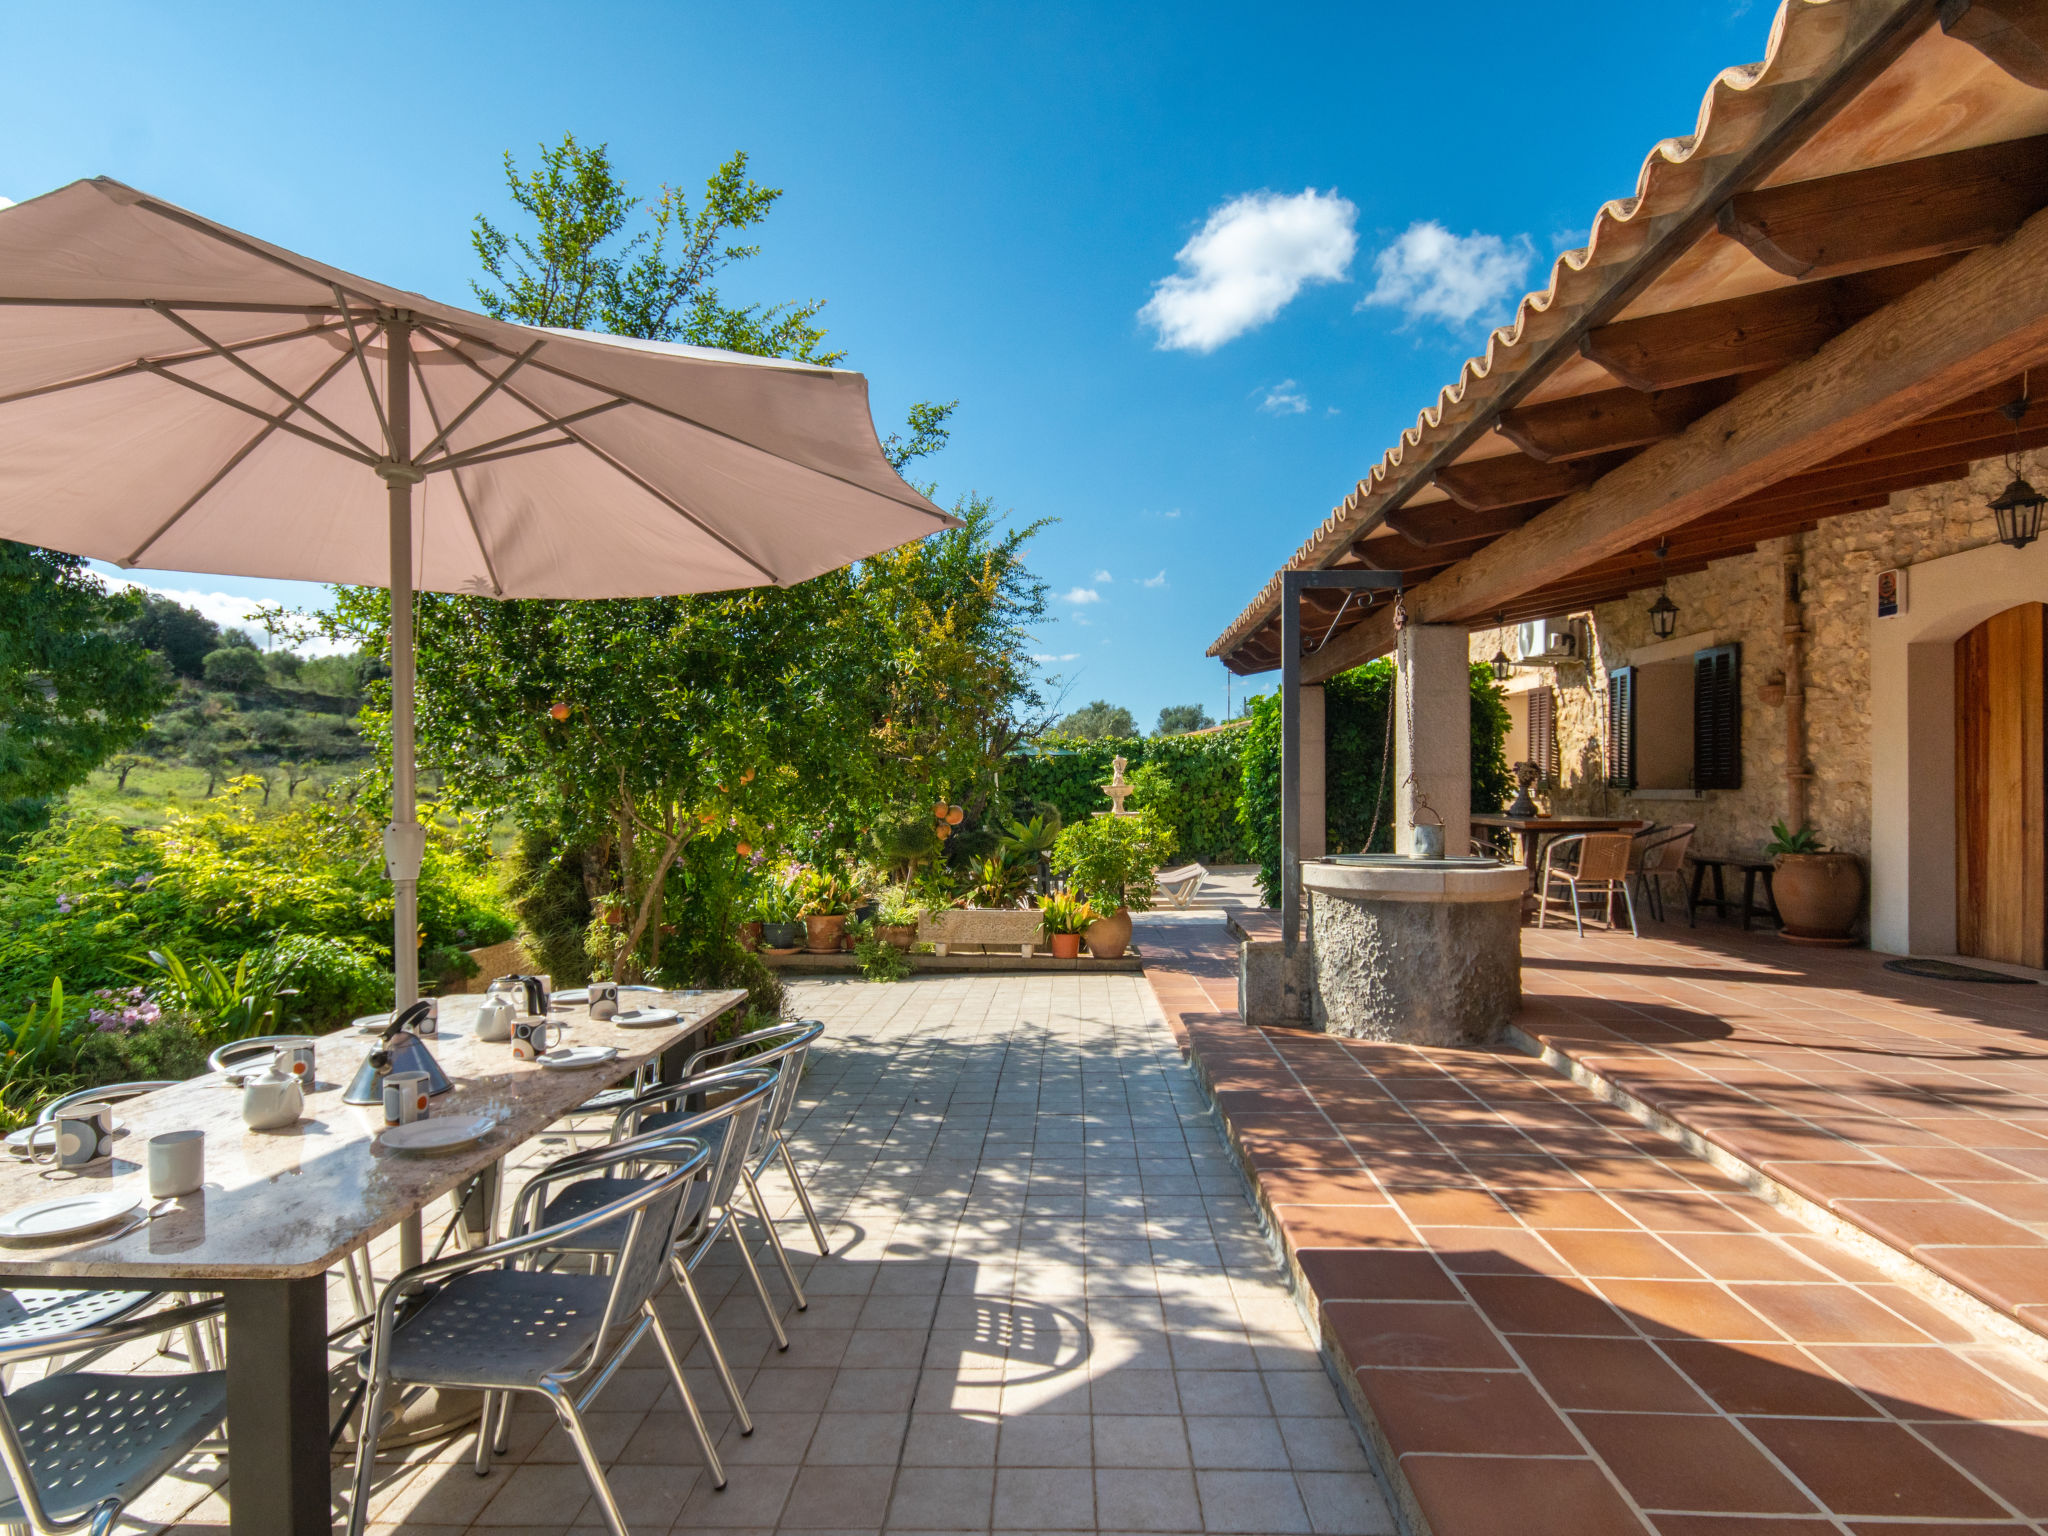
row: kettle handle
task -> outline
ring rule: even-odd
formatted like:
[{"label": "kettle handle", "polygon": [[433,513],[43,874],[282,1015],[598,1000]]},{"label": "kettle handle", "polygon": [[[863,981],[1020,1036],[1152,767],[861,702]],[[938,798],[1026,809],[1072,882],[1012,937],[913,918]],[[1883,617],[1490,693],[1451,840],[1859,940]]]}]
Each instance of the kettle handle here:
[{"label": "kettle handle", "polygon": [[383,1041],[388,1042],[426,1016],[433,1008],[432,1000],[420,999],[395,1015],[380,1037]]}]

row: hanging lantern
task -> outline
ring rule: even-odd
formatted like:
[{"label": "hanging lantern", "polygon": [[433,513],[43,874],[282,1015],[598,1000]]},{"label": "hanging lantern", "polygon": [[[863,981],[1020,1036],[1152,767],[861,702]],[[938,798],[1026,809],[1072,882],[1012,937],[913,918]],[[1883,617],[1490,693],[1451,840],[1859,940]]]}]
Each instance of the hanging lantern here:
[{"label": "hanging lantern", "polygon": [[2022,549],[2040,537],[2044,507],[2048,499],[2021,475],[2019,463],[2020,443],[2019,423],[2030,407],[2023,380],[2023,395],[1998,409],[2014,426],[2014,444],[2006,460],[2011,479],[2005,489],[1990,505],[1995,520],[1999,542],[2015,549]]},{"label": "hanging lantern", "polygon": [[1679,611],[1667,593],[1661,592],[1649,611],[1653,632],[1658,639],[1669,639],[1675,632]]},{"label": "hanging lantern", "polygon": [[1510,679],[1514,670],[1514,663],[1506,654],[1504,650],[1497,650],[1491,662],[1492,675],[1498,681],[1504,683]]}]

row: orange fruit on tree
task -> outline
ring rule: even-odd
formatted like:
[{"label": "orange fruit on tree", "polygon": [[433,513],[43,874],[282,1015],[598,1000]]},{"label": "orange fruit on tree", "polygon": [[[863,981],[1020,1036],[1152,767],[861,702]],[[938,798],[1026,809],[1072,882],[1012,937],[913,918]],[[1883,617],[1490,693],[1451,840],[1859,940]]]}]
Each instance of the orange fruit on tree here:
[{"label": "orange fruit on tree", "polygon": [[954,826],[960,825],[964,819],[964,808],[958,805],[952,805],[949,810],[946,817],[947,822]]},{"label": "orange fruit on tree", "polygon": [[549,712],[553,719],[559,722],[567,720],[571,711],[570,706],[564,702],[557,702],[551,706]]}]

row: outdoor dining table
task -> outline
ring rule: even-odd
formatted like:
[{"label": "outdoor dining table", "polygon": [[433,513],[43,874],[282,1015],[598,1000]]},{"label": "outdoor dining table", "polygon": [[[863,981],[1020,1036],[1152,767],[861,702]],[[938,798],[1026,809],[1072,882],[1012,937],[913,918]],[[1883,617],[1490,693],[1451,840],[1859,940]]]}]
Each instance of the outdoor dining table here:
[{"label": "outdoor dining table", "polygon": [[[342,1091],[377,1036],[350,1031],[318,1038],[315,1091],[307,1095],[304,1118],[280,1132],[251,1132],[241,1123],[239,1092],[214,1073],[122,1103],[116,1112],[121,1137],[111,1158],[81,1170],[58,1172],[0,1157],[0,1212],[96,1184],[143,1197],[136,1221],[107,1235],[56,1246],[0,1246],[0,1281],[221,1294],[226,1298],[230,1525],[235,1536],[326,1536],[330,1529],[330,1412],[326,1275],[346,1254],[401,1223],[416,1222],[428,1204],[464,1185],[599,1090],[628,1077],[652,1059],[678,1050],[745,999],[741,990],[633,994],[638,1007],[676,1009],[677,1019],[657,1028],[628,1028],[590,1018],[581,1006],[556,1005],[569,1045],[614,1047],[619,1054],[599,1067],[560,1071],[514,1058],[508,1044],[478,1042],[472,1028],[480,996],[441,999],[438,1035],[426,1041],[454,1086],[432,1102],[431,1116],[487,1113],[499,1123],[480,1143],[443,1155],[415,1155],[385,1149],[381,1108],[342,1103]],[[196,1195],[150,1205],[145,1192],[144,1147],[153,1134],[188,1128],[205,1130],[205,1187]]]}]

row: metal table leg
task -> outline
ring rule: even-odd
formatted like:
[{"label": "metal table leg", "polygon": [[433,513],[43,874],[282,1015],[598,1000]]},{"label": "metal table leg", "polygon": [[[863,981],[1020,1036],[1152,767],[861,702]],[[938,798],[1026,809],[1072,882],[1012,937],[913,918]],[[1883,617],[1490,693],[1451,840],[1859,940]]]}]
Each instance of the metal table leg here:
[{"label": "metal table leg", "polygon": [[329,1536],[331,1492],[328,1440],[327,1319],[325,1276],[285,1281],[226,1281],[218,1287],[227,1299],[227,1418],[231,1452],[228,1493],[232,1536]]}]

